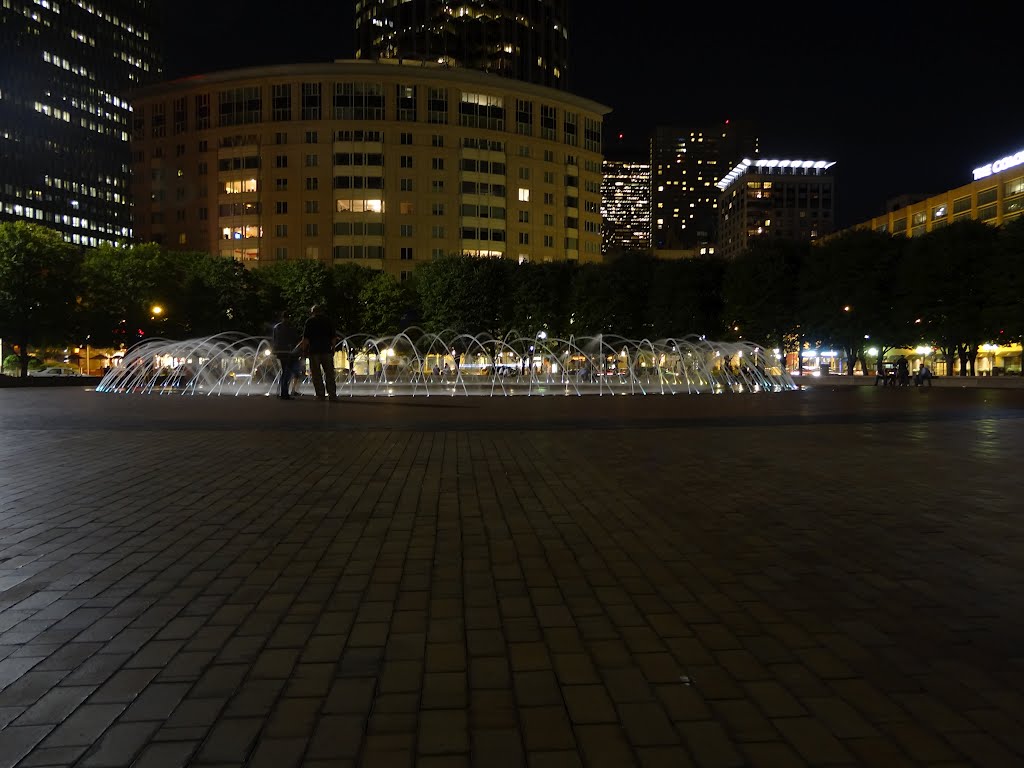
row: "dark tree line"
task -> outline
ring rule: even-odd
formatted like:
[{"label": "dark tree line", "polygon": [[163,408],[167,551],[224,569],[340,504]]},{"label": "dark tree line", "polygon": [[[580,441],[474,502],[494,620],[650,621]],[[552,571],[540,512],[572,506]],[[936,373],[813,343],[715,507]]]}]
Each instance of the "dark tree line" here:
[{"label": "dark tree line", "polygon": [[971,373],[981,343],[1020,340],[1024,327],[1024,219],[998,229],[969,219],[912,239],[868,231],[850,231],[819,245],[779,240],[758,241],[733,261],[709,258],[663,261],[645,253],[627,253],[604,264],[530,263],[451,256],[418,266],[408,282],[352,263],[330,267],[318,261],[287,261],[249,270],[237,262],[202,253],[168,251],[154,244],[81,250],[64,242],[56,232],[25,222],[0,224],[0,336],[20,350],[24,376],[30,347],[70,345],[129,346],[146,337],[189,338],[233,330],[262,335],[283,311],[301,321],[314,303],[326,305],[342,333],[390,334],[409,327],[498,336],[541,332],[563,338],[612,333],[634,338],[661,339],[695,334],[717,339],[743,338],[786,351],[826,345],[843,350],[849,372],[858,361],[866,371],[865,348],[887,350],[934,343],[947,358],[949,371],[959,359],[962,374]]}]

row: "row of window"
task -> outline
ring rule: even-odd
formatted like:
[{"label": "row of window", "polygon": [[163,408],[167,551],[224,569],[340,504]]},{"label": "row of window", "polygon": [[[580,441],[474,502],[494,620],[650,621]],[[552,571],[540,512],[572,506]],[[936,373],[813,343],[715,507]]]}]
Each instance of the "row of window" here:
[{"label": "row of window", "polygon": [[[335,152],[335,164],[356,164],[383,165],[383,155],[379,152],[353,152]],[[335,143],[383,143],[383,134],[379,131],[336,131],[334,137]],[[261,164],[259,155],[238,156],[218,159],[218,170],[223,171],[260,168]],[[463,149],[502,153],[506,152],[504,142],[465,136],[462,143]],[[220,149],[256,146],[260,143],[257,136],[222,137]],[[307,153],[303,156],[306,168],[319,166],[319,155]],[[305,144],[317,144],[319,139],[318,131],[305,131]],[[274,155],[275,167],[282,168],[288,167],[288,155]],[[444,148],[444,135],[432,134],[431,147]],[[288,145],[288,133],[275,133],[274,145]],[[145,162],[145,150],[137,149],[132,152],[133,163]],[[531,158],[531,151],[529,145],[519,145],[517,151],[519,157]],[[543,160],[550,163],[556,162],[554,150],[544,149]],[[577,165],[577,157],[573,154],[566,154],[564,159],[567,166],[573,167]],[[198,142],[198,152],[204,153],[209,151],[209,140],[203,139]],[[413,145],[412,133],[401,133],[401,144]],[[186,145],[175,144],[175,158],[186,155]],[[435,170],[443,170],[444,158],[434,157],[432,161]],[[158,146],[153,149],[152,159],[162,159],[164,147]],[[412,156],[402,156],[403,167],[412,167]],[[596,173],[600,173],[600,165],[587,161],[588,171],[593,164]],[[545,171],[545,180],[553,183],[553,173]],[[568,174],[566,180],[574,179],[574,184],[579,182],[576,174]],[[153,169],[154,179],[163,173],[161,169]],[[207,163],[202,162],[200,173],[205,175]],[[520,169],[520,176],[528,169]]]},{"label": "row of window", "polygon": [[[300,84],[296,87],[289,83],[270,85],[269,116],[272,122],[320,120],[327,114],[337,120],[382,121],[386,119],[386,89],[382,83],[344,82],[325,85],[317,82]],[[516,98],[514,106],[515,131],[522,135],[533,136],[535,128],[542,139],[558,140],[559,116],[561,111],[561,140],[569,146],[580,146],[580,113],[541,103],[535,119],[534,102]],[[419,122],[423,117],[428,124],[448,124],[450,117],[449,89],[396,84],[392,106],[393,119],[403,122]],[[219,91],[216,95],[217,127],[258,123],[264,120],[264,91],[258,84]],[[504,97],[487,94],[459,92],[457,113],[459,125],[497,131],[505,130],[507,111]],[[212,128],[211,94],[197,94],[191,98],[179,97],[172,100],[170,110],[174,135],[187,132],[190,124],[195,131]],[[583,147],[591,151],[601,152],[601,120],[584,115],[582,122]],[[149,106],[149,135],[154,138],[165,137],[167,124],[167,103],[155,103]],[[137,104],[133,118],[133,138],[140,139],[146,134],[146,107]],[[418,97],[422,91],[425,103],[421,105]]]},{"label": "row of window", "polygon": [[[924,234],[929,218],[933,223],[933,229],[948,221],[949,211],[947,205],[943,203],[931,207],[929,211],[916,211],[911,214],[910,226],[914,235]],[[1003,183],[1004,202],[1003,207],[1004,216],[1015,215],[1024,208],[1024,200],[1012,198],[1024,195],[1024,177],[1019,177]],[[978,192],[976,196],[977,218],[982,221],[988,221],[998,218],[998,187],[991,187]],[[970,218],[970,213],[975,206],[970,195],[954,199],[952,212],[954,221]],[[907,219],[903,218],[893,222],[893,233],[898,234],[907,232]]]}]

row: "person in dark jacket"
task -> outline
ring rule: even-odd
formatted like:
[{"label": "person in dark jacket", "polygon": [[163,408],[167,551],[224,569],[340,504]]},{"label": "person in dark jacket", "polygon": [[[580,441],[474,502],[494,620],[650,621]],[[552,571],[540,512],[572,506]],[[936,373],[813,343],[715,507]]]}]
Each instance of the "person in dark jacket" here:
[{"label": "person in dark jacket", "polygon": [[909,386],[909,364],[905,356],[901,356],[898,360],[896,365],[897,375],[897,382],[899,387]]},{"label": "person in dark jacket", "polygon": [[271,343],[273,351],[281,364],[280,387],[279,398],[285,400],[292,399],[290,395],[291,384],[298,374],[300,358],[296,350],[301,338],[298,330],[291,322],[286,313],[282,313],[277,323],[273,326]]},{"label": "person in dark jacket", "polygon": [[303,329],[301,345],[310,362],[310,372],[317,400],[323,401],[326,396],[332,402],[337,402],[334,362],[334,346],[337,341],[336,333],[332,322],[321,305],[313,305],[310,316],[306,321]]}]

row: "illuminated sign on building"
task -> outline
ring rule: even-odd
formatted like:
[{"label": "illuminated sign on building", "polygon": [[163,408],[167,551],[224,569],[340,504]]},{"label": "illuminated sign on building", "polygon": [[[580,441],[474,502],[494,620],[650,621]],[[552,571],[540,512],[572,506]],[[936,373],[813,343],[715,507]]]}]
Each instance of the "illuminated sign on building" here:
[{"label": "illuminated sign on building", "polygon": [[1024,164],[1024,149],[1014,154],[1000,159],[978,168],[973,171],[974,179],[978,180],[1018,165]]}]

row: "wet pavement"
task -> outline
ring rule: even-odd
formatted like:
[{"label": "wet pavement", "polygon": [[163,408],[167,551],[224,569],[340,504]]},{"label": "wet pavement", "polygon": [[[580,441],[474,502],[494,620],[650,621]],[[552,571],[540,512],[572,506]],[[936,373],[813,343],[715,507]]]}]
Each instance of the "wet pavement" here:
[{"label": "wet pavement", "polygon": [[818,387],[779,395],[711,396],[354,399],[335,404],[262,398],[101,395],[78,387],[0,390],[0,768],[12,766],[616,766],[1021,766],[1024,716],[1024,486],[1017,476],[1024,450],[1024,389]]}]

